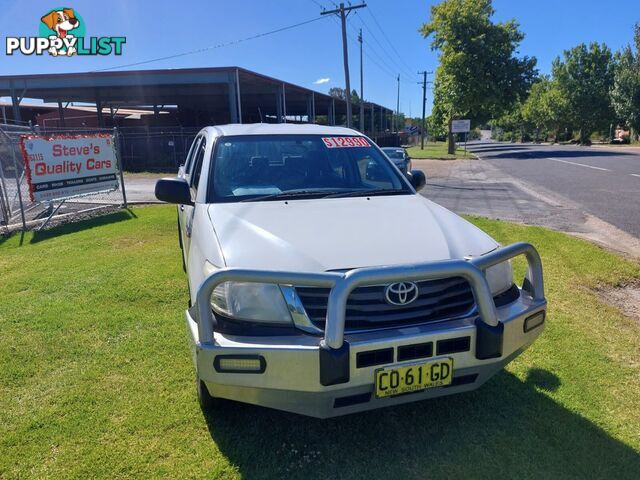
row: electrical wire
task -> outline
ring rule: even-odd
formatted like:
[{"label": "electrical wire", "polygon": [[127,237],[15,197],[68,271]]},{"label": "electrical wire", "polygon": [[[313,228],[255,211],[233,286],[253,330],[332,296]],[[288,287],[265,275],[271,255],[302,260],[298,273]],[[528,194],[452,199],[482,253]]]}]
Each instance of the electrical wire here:
[{"label": "electrical wire", "polygon": [[[377,45],[379,50],[383,52],[391,61],[394,65],[393,70],[398,70],[401,74],[410,78],[415,75],[408,69],[403,66],[395,59],[393,55],[389,53],[388,49],[384,47],[373,31],[364,20],[362,16],[356,11],[356,15],[360,21],[362,25],[366,30]],[[388,65],[386,59],[384,63]]]},{"label": "electrical wire", "polygon": [[326,10],[326,7],[317,1],[315,0],[309,0],[311,1],[323,10]]},{"label": "electrical wire", "polygon": [[[358,11],[354,9],[354,12],[366,30],[370,33],[371,37],[377,43],[379,48],[377,48],[367,41],[363,39],[363,43],[372,47],[368,51],[363,49],[364,55],[370,60],[383,72],[396,79],[399,73],[401,83],[410,84],[412,85],[416,82],[403,78],[404,76],[411,78],[415,75],[405,68],[401,64],[397,63],[393,57],[379,40],[373,31],[365,22],[361,15],[358,15]],[[379,54],[377,50],[382,50],[395,65],[390,65],[388,61]],[[351,23],[347,23],[348,28],[356,35],[360,35],[358,31]],[[309,0],[324,10],[326,10],[325,6],[316,0]],[[352,42],[359,42],[348,34],[348,36]],[[340,22],[334,17],[332,17],[339,26]],[[330,0],[332,4],[338,7],[336,3]],[[400,68],[400,72],[396,73],[397,68]],[[371,54],[377,57],[373,58]],[[352,4],[348,2],[350,6]]]},{"label": "electrical wire", "polygon": [[318,21],[324,19],[323,15],[312,19],[258,34],[240,39],[209,46],[189,51],[143,61],[95,70],[93,72],[99,72],[125,68],[135,66],[142,65],[181,57],[201,53],[212,50],[225,47],[239,44],[248,41],[253,40],[292,29]]},{"label": "electrical wire", "polygon": [[398,51],[394,46],[386,34],[384,30],[376,18],[373,12],[370,7],[367,10],[369,14],[374,21],[374,22],[382,33],[387,42],[392,49],[403,64],[410,70],[411,70],[409,66],[404,60],[403,58]]},{"label": "electrical wire", "polygon": [[[404,69],[401,65],[396,62],[396,65],[402,69],[401,73],[396,73],[394,68],[379,54],[377,49],[369,42],[363,39],[363,44],[372,47],[368,49],[363,48],[363,54],[370,61],[381,71],[395,80],[400,76],[400,82],[407,85],[415,86],[417,82],[403,78],[405,75],[411,78],[414,74],[407,74],[408,69]],[[366,24],[356,9],[355,13],[364,27],[370,34],[381,50],[393,61],[394,57],[389,54],[387,50],[377,38],[374,32]],[[352,47],[357,47],[359,40],[347,30],[347,38]],[[360,35],[358,31],[351,23],[347,23],[348,28],[356,35]],[[309,0],[325,11],[326,6],[315,0]],[[334,22],[340,27],[341,23],[335,16],[331,16]],[[338,6],[336,3],[330,0],[337,8]],[[377,57],[375,58],[370,54],[373,54]]]}]

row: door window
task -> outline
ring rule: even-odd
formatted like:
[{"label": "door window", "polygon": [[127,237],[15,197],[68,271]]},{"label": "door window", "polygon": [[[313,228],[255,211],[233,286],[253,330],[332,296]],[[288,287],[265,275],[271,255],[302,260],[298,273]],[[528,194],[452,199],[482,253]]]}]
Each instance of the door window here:
[{"label": "door window", "polygon": [[190,178],[190,182],[191,188],[197,191],[199,181],[203,162],[206,148],[206,140],[203,136],[201,140],[197,147],[193,163],[193,171]]}]

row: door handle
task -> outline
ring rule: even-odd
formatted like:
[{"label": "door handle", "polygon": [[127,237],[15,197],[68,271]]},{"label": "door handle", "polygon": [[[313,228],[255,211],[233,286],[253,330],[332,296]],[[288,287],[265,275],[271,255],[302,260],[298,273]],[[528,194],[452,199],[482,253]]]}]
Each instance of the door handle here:
[{"label": "door handle", "polygon": [[184,205],[180,205],[180,207],[179,205],[180,211],[184,211]]}]

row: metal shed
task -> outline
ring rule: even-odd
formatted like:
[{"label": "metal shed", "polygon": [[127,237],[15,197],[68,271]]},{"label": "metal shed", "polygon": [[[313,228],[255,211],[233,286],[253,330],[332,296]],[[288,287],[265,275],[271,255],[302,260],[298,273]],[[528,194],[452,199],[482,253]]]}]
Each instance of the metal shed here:
[{"label": "metal shed", "polygon": [[[64,124],[64,103],[78,102],[96,105],[99,126],[106,126],[108,120],[118,108],[148,106],[158,109],[170,106],[177,108],[176,127],[198,127],[208,124],[298,121],[339,125],[346,123],[346,101],[290,83],[238,67],[118,71],[0,76],[0,95],[12,98],[11,118],[21,121],[20,104],[24,98],[40,99],[46,102],[58,102],[60,118]],[[391,128],[393,111],[376,103],[365,102],[365,133],[374,136]],[[359,106],[354,106],[353,125],[359,125]]]}]

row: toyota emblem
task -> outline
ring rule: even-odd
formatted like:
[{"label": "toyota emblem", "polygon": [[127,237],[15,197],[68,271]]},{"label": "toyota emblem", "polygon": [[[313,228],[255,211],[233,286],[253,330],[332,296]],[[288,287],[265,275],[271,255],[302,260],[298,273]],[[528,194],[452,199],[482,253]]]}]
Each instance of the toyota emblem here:
[{"label": "toyota emblem", "polygon": [[407,305],[413,302],[417,299],[419,293],[418,286],[412,282],[399,282],[388,285],[385,290],[385,299],[387,303],[399,306]]}]

